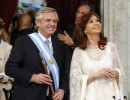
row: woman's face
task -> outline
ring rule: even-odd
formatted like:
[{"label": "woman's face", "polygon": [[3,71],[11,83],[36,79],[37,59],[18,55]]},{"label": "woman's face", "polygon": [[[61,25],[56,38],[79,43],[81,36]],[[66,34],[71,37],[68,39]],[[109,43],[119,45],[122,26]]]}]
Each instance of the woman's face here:
[{"label": "woman's face", "polygon": [[93,14],[86,25],[85,31],[83,31],[88,33],[86,34],[100,34],[102,29],[102,28],[101,24],[98,18],[94,15]]}]

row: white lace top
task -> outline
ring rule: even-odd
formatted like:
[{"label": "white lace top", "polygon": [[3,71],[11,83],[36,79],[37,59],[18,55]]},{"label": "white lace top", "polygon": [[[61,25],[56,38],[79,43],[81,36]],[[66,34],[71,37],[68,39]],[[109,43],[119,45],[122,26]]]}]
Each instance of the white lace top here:
[{"label": "white lace top", "polygon": [[[72,59],[70,73],[70,100],[116,100],[118,99],[113,99],[113,95],[114,96],[119,99],[120,97],[121,99],[123,94],[122,85],[122,68],[120,62],[115,44],[108,42],[104,50],[98,49],[100,48],[95,48],[83,50],[77,47],[74,52]],[[111,68],[111,69],[119,71],[119,80],[117,81],[116,79],[112,80],[105,78],[100,78],[92,82],[88,85],[87,84],[87,79],[90,73],[95,73],[103,68]]]}]

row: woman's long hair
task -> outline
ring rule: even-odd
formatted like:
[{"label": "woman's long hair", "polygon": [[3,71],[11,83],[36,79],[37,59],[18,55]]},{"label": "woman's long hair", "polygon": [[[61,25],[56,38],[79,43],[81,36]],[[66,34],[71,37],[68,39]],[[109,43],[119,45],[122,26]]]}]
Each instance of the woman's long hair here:
[{"label": "woman's long hair", "polygon": [[[76,26],[74,32],[74,37],[73,37],[75,45],[78,47],[79,47],[84,50],[87,48],[87,44],[88,38],[86,34],[85,35],[84,31],[88,22],[92,16],[93,15],[97,17],[100,21],[101,23],[100,17],[95,13],[91,12],[82,16],[81,21],[79,24],[79,25]],[[100,40],[98,42],[98,46],[100,49],[104,49],[106,44],[107,44],[107,38],[105,37],[104,36],[101,32],[100,34],[99,37],[100,35]]]},{"label": "woman's long hair", "polygon": [[4,23],[3,19],[0,18],[0,24],[1,36],[2,40],[9,43],[9,37],[6,32],[3,26],[4,26],[5,23]]},{"label": "woman's long hair", "polygon": [[2,31],[1,36],[2,40],[8,43],[9,43],[9,37],[6,32],[4,28],[2,28]]}]

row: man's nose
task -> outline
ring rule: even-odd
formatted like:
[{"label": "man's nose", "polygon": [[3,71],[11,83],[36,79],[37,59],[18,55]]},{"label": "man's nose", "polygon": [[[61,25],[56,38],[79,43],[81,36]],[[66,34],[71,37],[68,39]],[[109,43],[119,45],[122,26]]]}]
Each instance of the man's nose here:
[{"label": "man's nose", "polygon": [[77,13],[77,17],[79,18],[83,16],[82,15],[79,11],[79,13]]},{"label": "man's nose", "polygon": [[50,21],[51,26],[52,25],[56,25],[57,23],[56,22],[52,20],[53,21]]}]

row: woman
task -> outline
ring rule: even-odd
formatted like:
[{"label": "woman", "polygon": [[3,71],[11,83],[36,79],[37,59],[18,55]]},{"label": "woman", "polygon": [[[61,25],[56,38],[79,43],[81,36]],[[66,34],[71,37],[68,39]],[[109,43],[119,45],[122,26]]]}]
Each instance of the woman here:
[{"label": "woman", "polygon": [[74,41],[77,46],[77,47],[74,52],[72,59],[70,73],[70,100],[115,100],[119,99],[123,100],[122,95],[123,97],[123,80],[122,82],[123,77],[123,73],[121,65],[116,47],[114,43],[110,42],[108,42],[106,36],[105,38],[101,32],[102,30],[100,19],[98,15],[94,13],[90,13],[83,16],[79,25],[75,30],[74,37]]},{"label": "woman", "polygon": [[5,96],[2,90],[3,90],[4,87],[6,90],[12,89],[10,88],[12,87],[11,82],[10,84],[8,80],[9,78],[9,77],[5,75],[4,70],[5,64],[7,60],[10,53],[10,51],[12,47],[9,43],[8,45],[9,39],[3,27],[4,25],[4,23],[2,19],[0,17],[0,100],[6,100],[5,97]]}]

